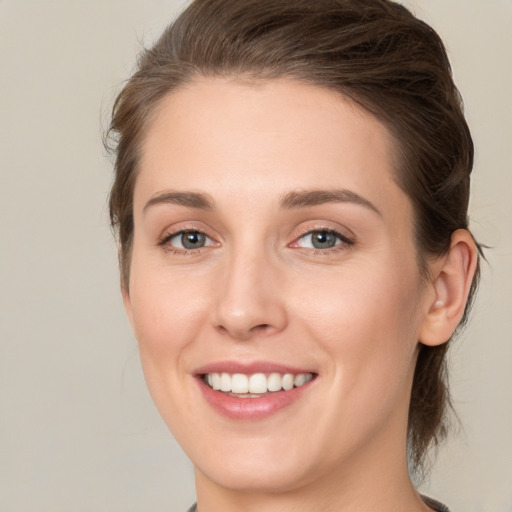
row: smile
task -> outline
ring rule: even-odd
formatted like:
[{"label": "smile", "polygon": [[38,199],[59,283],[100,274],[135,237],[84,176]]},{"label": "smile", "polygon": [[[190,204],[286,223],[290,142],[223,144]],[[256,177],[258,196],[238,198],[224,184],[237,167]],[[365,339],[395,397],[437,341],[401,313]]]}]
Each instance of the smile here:
[{"label": "smile", "polygon": [[314,375],[311,373],[301,373],[297,374],[285,373],[284,374],[275,372],[269,374],[261,373],[248,374],[236,373],[232,374],[224,372],[220,373],[215,372],[202,375],[203,382],[209,386],[213,391],[220,391],[236,397],[245,398],[259,398],[275,392],[283,391],[289,391],[293,389],[304,385],[313,379]]},{"label": "smile", "polygon": [[236,421],[259,421],[270,417],[295,403],[303,403],[303,396],[308,396],[318,380],[318,373],[273,363],[260,361],[251,363],[229,362],[223,362],[213,363],[196,370],[195,375],[198,389],[211,408],[222,416]]}]

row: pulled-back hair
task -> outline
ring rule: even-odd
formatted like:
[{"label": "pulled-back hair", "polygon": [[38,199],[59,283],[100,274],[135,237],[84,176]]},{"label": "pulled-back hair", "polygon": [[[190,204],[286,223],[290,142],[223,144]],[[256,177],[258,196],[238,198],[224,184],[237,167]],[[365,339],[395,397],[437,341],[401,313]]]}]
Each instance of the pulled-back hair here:
[{"label": "pulled-back hair", "polygon": [[[462,111],[462,101],[453,81],[449,62],[442,41],[432,28],[412,15],[405,7],[388,0],[195,0],[166,30],[154,46],[141,54],[136,70],[115,101],[108,138],[115,155],[115,178],[110,197],[110,219],[119,239],[121,280],[123,288],[128,288],[133,234],[133,195],[142,143],[148,124],[163,98],[177,88],[202,76],[223,76],[255,81],[286,78],[337,91],[373,114],[386,125],[392,137],[396,166],[396,181],[413,203],[415,236],[420,272],[427,278],[429,260],[442,255],[449,249],[452,233],[459,228],[467,229],[470,174],[473,163],[473,142]],[[449,343],[433,347],[421,345],[415,372],[409,412],[409,457],[414,470],[421,470],[429,447],[440,443],[447,431],[446,409],[450,406],[445,357]],[[464,324],[479,277],[478,267],[463,320]]]}]

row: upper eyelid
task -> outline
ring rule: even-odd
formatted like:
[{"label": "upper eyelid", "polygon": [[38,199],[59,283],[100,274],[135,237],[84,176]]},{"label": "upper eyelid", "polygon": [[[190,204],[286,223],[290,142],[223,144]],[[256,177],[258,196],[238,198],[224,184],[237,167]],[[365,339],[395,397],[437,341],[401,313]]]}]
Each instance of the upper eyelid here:
[{"label": "upper eyelid", "polygon": [[307,232],[295,238],[294,242],[291,244],[296,244],[302,239],[306,237],[315,233],[319,233],[325,232],[334,235],[339,239],[341,243],[346,244],[353,244],[354,242],[352,238],[345,235],[336,230],[328,229],[314,229]]},{"label": "upper eyelid", "polygon": [[211,234],[213,230],[208,227],[204,227],[203,222],[201,226],[193,225],[188,222],[184,223],[178,223],[177,222],[178,226],[169,226],[162,230],[160,235],[158,237],[159,240],[168,239],[183,233],[190,232],[197,232],[203,234],[208,237],[214,240],[217,238]]},{"label": "upper eyelid", "polygon": [[203,235],[211,241],[216,242],[216,240],[206,232],[201,230],[195,229],[180,229],[180,230],[168,232],[167,234],[164,234],[160,240],[160,243],[163,244],[169,241],[174,238],[187,233],[199,233]]},{"label": "upper eyelid", "polygon": [[328,227],[321,227],[317,228],[308,228],[298,235],[298,238],[305,236],[309,234],[320,232],[326,232],[335,234],[349,238],[348,237],[348,235],[346,235],[342,232],[340,230]]},{"label": "upper eyelid", "polygon": [[313,224],[305,223],[306,225],[302,226],[299,230],[298,234],[294,236],[296,241],[303,236],[311,233],[324,231],[339,235],[342,238],[353,241],[356,237],[354,233],[348,228],[344,226],[342,227],[334,227],[329,225],[312,223]]},{"label": "upper eyelid", "polygon": [[195,229],[183,229],[173,232],[171,232],[167,235],[163,236],[167,239],[171,239],[177,237],[177,236],[189,233],[198,233],[210,239],[212,239],[212,238],[209,234],[204,231],[199,230]]}]

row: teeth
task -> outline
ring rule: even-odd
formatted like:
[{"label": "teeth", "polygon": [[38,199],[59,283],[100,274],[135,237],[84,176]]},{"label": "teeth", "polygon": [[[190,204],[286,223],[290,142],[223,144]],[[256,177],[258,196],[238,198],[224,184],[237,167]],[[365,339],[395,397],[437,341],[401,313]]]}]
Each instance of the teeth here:
[{"label": "teeth", "polygon": [[220,390],[224,392],[231,392],[232,380],[230,375],[226,373],[222,373],[220,376]]},{"label": "teeth", "polygon": [[249,392],[249,380],[247,376],[243,374],[234,374],[231,378],[231,387],[230,391],[234,393],[240,394],[244,394]]},{"label": "teeth", "polygon": [[257,394],[266,393],[267,391],[267,380],[266,376],[262,373],[258,373],[250,376],[248,380],[249,384],[249,392]]},{"label": "teeth", "polygon": [[294,384],[294,376],[291,374],[285,374],[283,377],[282,382],[282,386],[284,390],[289,390],[293,388]]},{"label": "teeth", "polygon": [[220,390],[221,383],[221,379],[219,374],[217,373],[213,373],[215,374],[208,374],[209,378],[211,375],[212,384],[208,383],[214,390]]},{"label": "teeth", "polygon": [[308,373],[296,374],[296,375],[288,373],[284,374],[276,373],[272,373],[267,376],[263,373],[258,373],[249,375],[238,373],[234,374],[222,373],[211,373],[204,376],[204,380],[212,389],[230,393],[243,395],[248,394],[255,395],[284,390],[288,391],[295,387],[299,387],[312,380],[314,374]]},{"label": "teeth", "polygon": [[282,386],[282,378],[280,374],[278,373],[273,373],[269,375],[267,385],[267,389],[272,392],[281,390]]},{"label": "teeth", "polygon": [[299,374],[294,377],[294,384],[296,387],[300,387],[301,386],[307,382],[306,377],[307,379],[306,374]]}]

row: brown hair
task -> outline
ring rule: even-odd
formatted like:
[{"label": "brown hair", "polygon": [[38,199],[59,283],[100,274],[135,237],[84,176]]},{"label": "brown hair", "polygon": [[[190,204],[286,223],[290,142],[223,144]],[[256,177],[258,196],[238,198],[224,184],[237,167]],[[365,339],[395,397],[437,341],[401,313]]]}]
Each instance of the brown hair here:
[{"label": "brown hair", "polygon": [[[397,159],[397,182],[413,202],[415,234],[420,269],[426,276],[428,259],[447,252],[453,231],[468,226],[467,214],[470,176],[473,163],[473,142],[462,111],[462,101],[452,79],[450,66],[442,41],[432,28],[412,15],[405,7],[388,0],[195,0],[164,32],[155,45],[140,55],[137,69],[116,99],[107,137],[115,154],[115,178],[110,197],[110,220],[119,237],[122,287],[128,287],[133,230],[133,193],[142,140],[147,126],[161,99],[175,89],[199,76],[225,76],[259,80],[286,78],[336,90],[372,113],[386,124],[394,140]],[[428,446],[438,444],[447,433],[446,410],[450,403],[446,374],[447,343],[436,347],[421,346],[414,377],[409,414],[409,455],[413,470],[422,470]],[[478,268],[464,316],[464,323],[478,280]]]}]

